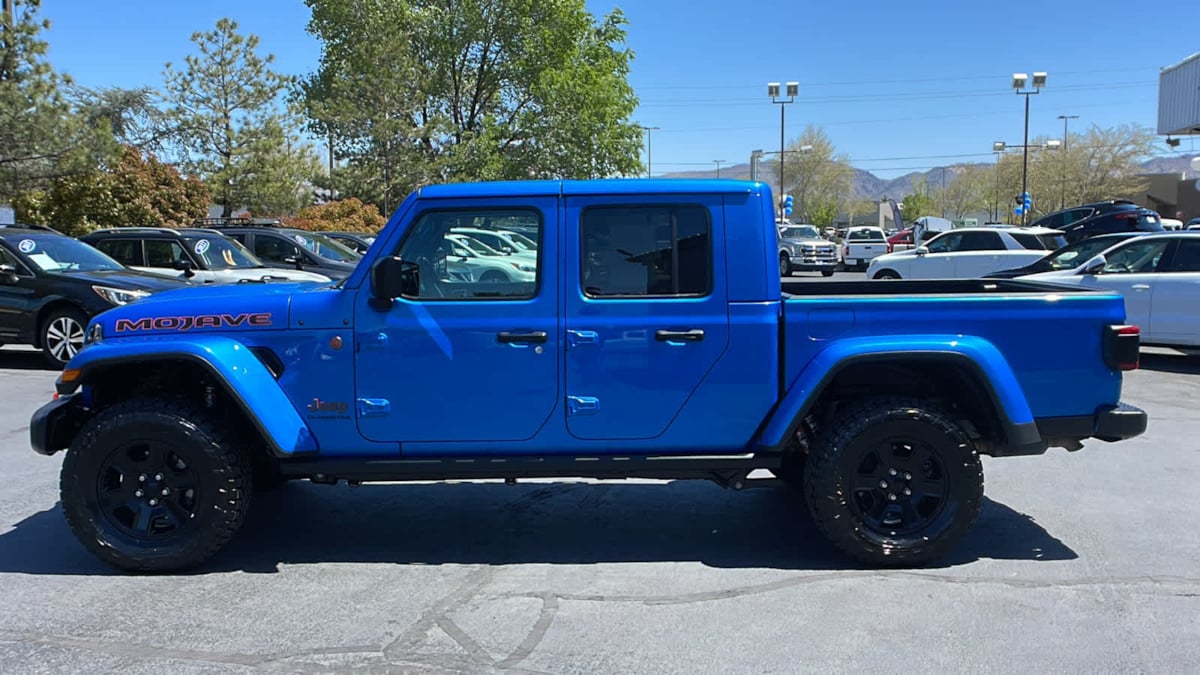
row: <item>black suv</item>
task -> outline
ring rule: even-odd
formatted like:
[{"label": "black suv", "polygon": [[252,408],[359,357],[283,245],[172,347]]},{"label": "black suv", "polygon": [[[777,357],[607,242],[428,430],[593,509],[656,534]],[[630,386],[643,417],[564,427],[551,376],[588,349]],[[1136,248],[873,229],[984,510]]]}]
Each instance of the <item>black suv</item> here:
[{"label": "black suv", "polygon": [[91,317],[110,308],[128,303],[155,292],[192,286],[188,283],[130,270],[91,246],[47,227],[16,225],[0,225],[0,344],[30,344],[41,349],[49,363],[60,368],[83,347],[85,327]]},{"label": "black suv", "polygon": [[377,237],[375,234],[355,232],[323,231],[318,233],[326,236],[334,240],[355,251],[364,256]]},{"label": "black suv", "polygon": [[266,265],[281,269],[294,269],[315,272],[337,281],[349,276],[362,256],[349,248],[321,234],[283,225],[278,219],[260,218],[210,218],[198,219],[193,223],[194,227],[215,229],[241,243]]},{"label": "black suv", "polygon": [[1090,203],[1054,212],[1035,221],[1030,225],[1062,230],[1069,244],[1095,235],[1123,232],[1159,232],[1164,231],[1160,218],[1156,212],[1139,206],[1132,201],[1124,200],[1110,200],[1101,202]]}]

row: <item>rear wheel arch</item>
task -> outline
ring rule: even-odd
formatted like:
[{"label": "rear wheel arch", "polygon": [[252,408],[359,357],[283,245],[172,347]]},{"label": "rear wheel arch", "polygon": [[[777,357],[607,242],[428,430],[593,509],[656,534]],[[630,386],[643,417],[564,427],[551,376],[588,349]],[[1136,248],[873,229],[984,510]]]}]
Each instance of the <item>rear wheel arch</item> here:
[{"label": "rear wheel arch", "polygon": [[940,402],[968,424],[981,441],[981,454],[987,454],[993,442],[1001,446],[1028,442],[1018,436],[1015,426],[1009,419],[1000,397],[988,376],[979,365],[966,355],[955,352],[934,352],[925,354],[899,353],[868,354],[843,360],[826,374],[790,424],[782,450],[795,446],[794,442],[806,419],[814,420],[819,427],[831,423],[839,408],[865,398],[879,396],[914,396]]}]

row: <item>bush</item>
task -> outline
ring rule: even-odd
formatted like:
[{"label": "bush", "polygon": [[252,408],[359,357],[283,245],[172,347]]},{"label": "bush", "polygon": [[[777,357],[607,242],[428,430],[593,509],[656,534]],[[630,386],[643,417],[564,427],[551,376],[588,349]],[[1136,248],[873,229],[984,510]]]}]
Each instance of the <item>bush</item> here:
[{"label": "bush", "polygon": [[374,204],[367,205],[355,197],[302,208],[296,216],[285,216],[280,219],[289,226],[312,231],[329,231],[377,233],[387,222]]}]

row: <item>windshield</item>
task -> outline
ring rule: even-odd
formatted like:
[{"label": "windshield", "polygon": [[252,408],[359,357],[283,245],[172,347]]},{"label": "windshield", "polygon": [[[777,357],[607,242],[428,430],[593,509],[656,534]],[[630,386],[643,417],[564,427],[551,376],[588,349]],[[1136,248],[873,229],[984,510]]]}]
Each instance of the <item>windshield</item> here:
[{"label": "windshield", "polygon": [[190,237],[183,239],[186,245],[202,263],[205,269],[216,270],[239,268],[253,268],[265,266],[237,241],[228,238],[214,236],[212,237]]},{"label": "windshield", "polygon": [[508,232],[504,235],[507,237],[515,244],[523,250],[536,250],[537,246],[536,242],[522,234],[515,232]]},{"label": "windshield", "polygon": [[1050,255],[1048,259],[1051,270],[1073,269],[1110,247],[1116,245],[1119,241],[1109,238],[1102,239],[1086,239],[1066,247],[1059,251]]},{"label": "windshield", "polygon": [[457,243],[468,248],[475,253],[481,255],[491,255],[498,256],[503,254],[473,238],[465,236],[457,236],[452,239]]},{"label": "windshield", "polygon": [[797,227],[784,227],[780,235],[784,238],[800,239],[807,238],[820,238],[820,234],[815,227],[807,226],[801,226]]},{"label": "windshield", "polygon": [[290,231],[288,234],[294,241],[320,257],[335,261],[352,263],[356,262],[361,258],[360,254],[324,235],[299,231]]},{"label": "windshield", "polygon": [[32,234],[20,238],[15,243],[18,250],[40,269],[45,272],[106,271],[121,270],[125,269],[123,265],[91,246],[70,237],[54,235]]}]

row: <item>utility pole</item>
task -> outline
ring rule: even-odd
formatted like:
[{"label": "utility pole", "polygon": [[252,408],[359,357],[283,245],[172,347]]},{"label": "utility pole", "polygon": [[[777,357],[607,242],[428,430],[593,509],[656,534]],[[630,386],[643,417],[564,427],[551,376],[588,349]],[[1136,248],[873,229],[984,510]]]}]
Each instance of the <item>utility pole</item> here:
[{"label": "utility pole", "polygon": [[1079,115],[1059,115],[1058,118],[1064,121],[1064,132],[1062,142],[1062,148],[1063,152],[1062,159],[1062,185],[1060,203],[1060,209],[1065,209],[1066,178],[1066,170],[1068,159],[1069,159],[1066,153],[1068,141],[1068,124],[1070,119],[1078,119]]},{"label": "utility pole", "polygon": [[652,178],[652,143],[651,132],[654,130],[660,130],[660,127],[654,126],[647,126],[637,125],[638,128],[646,132],[647,171],[647,178]]},{"label": "utility pole", "polygon": [[726,160],[713,160],[716,165],[716,178],[720,179],[720,172],[721,164],[726,162]]}]

